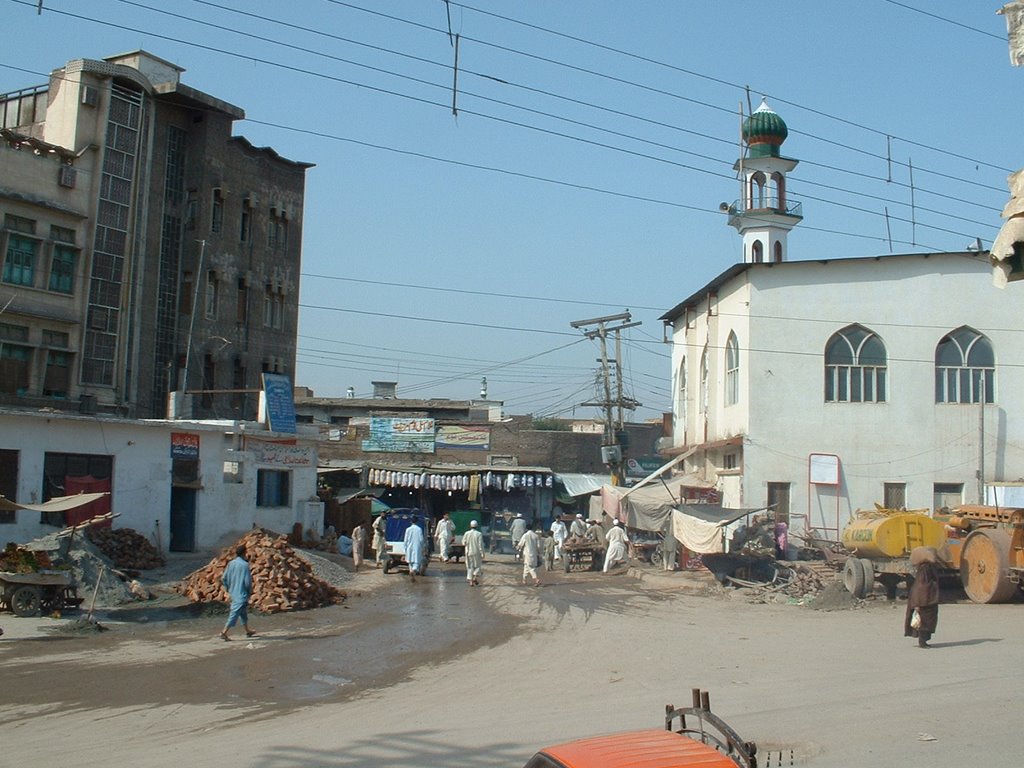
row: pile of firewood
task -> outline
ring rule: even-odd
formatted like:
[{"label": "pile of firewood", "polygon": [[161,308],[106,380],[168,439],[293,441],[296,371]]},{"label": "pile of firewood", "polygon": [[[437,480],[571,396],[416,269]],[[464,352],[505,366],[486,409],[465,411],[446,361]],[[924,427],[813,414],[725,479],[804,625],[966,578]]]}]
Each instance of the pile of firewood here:
[{"label": "pile of firewood", "polygon": [[87,530],[88,537],[119,569],[145,570],[164,566],[164,559],[147,538],[130,528],[98,528],[92,527]]},{"label": "pile of firewood", "polygon": [[178,587],[179,592],[195,602],[231,601],[221,582],[226,565],[234,558],[237,546],[244,546],[252,575],[253,587],[249,603],[251,608],[266,613],[313,608],[340,602],[345,599],[345,593],[317,578],[308,562],[297,556],[285,537],[262,529],[254,529],[205,566],[186,577]]}]

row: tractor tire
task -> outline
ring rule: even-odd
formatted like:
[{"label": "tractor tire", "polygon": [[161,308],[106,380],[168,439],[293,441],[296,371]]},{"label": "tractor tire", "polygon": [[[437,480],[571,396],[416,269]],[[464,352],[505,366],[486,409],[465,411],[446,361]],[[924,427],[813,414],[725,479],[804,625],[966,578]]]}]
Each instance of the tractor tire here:
[{"label": "tractor tire", "polygon": [[848,557],[844,564],[843,573],[843,584],[847,591],[855,598],[862,599],[865,595],[865,585],[866,577],[864,569],[859,559],[852,557]]},{"label": "tractor tire", "polygon": [[873,563],[870,559],[864,558],[859,558],[859,561],[864,572],[865,579],[864,584],[864,596],[870,595],[874,590],[875,575]]}]

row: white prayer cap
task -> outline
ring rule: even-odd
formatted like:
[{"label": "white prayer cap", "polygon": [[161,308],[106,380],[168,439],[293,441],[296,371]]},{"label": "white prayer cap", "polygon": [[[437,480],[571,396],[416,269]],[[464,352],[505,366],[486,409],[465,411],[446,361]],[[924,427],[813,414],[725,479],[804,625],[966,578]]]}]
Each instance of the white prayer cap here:
[{"label": "white prayer cap", "polygon": [[478,524],[476,520],[472,520],[469,525],[473,528],[475,528],[479,525]]}]

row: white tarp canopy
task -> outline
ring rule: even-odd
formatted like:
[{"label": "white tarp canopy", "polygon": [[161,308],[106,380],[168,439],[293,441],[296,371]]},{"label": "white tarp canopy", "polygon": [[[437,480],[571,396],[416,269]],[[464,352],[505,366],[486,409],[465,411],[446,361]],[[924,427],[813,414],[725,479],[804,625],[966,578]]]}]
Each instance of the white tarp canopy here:
[{"label": "white tarp canopy", "polygon": [[719,553],[727,551],[727,539],[732,529],[732,523],[760,510],[724,508],[714,504],[688,504],[677,507],[672,514],[672,535],[691,552],[700,554]]},{"label": "white tarp canopy", "polygon": [[109,492],[98,492],[96,493],[82,493],[69,496],[55,497],[46,502],[39,504],[24,504],[11,501],[0,495],[0,511],[12,511],[22,509],[43,512],[63,512],[83,506],[109,495]]},{"label": "white tarp canopy", "polygon": [[555,478],[564,485],[567,494],[574,497],[587,495],[598,492],[606,485],[611,484],[611,475],[606,475],[571,473],[555,473]]},{"label": "white tarp canopy", "polygon": [[602,491],[602,509],[611,517],[623,520],[628,527],[645,530],[662,532],[667,531],[671,523],[672,512],[679,504],[683,488],[712,488],[712,484],[691,474],[687,474],[653,482],[642,487],[625,488],[616,486],[603,486]]}]

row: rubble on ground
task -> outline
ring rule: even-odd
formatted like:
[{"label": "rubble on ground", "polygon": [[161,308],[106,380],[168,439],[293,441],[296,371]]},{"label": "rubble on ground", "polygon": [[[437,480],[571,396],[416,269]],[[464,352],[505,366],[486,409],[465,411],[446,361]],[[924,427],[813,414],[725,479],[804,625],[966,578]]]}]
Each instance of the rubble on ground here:
[{"label": "rubble on ground", "polygon": [[118,568],[136,570],[147,570],[164,565],[164,559],[148,539],[131,528],[102,528],[92,527],[86,532],[89,538]]},{"label": "rubble on ground", "polygon": [[255,610],[270,613],[319,607],[343,601],[347,595],[342,591],[316,577],[308,560],[298,555],[288,543],[287,537],[262,529],[253,529],[205,566],[186,577],[177,590],[194,602],[229,601],[230,597],[222,586],[221,580],[227,564],[234,558],[236,547],[244,546],[251,570],[253,586],[249,604]]},{"label": "rubble on ground", "polygon": [[778,561],[774,562],[775,577],[769,581],[750,581],[731,576],[725,576],[725,582],[740,589],[750,603],[786,602],[795,599],[811,603],[820,595],[831,590],[834,584],[842,585],[834,568],[825,562],[816,561],[794,561],[784,562]]}]

